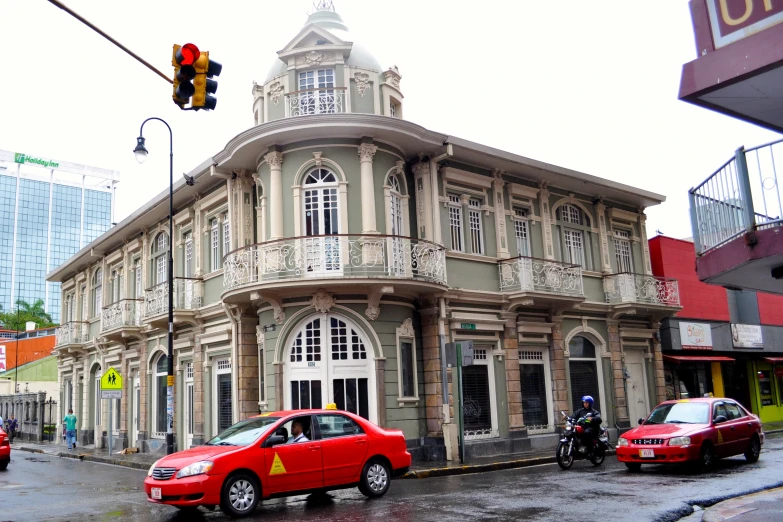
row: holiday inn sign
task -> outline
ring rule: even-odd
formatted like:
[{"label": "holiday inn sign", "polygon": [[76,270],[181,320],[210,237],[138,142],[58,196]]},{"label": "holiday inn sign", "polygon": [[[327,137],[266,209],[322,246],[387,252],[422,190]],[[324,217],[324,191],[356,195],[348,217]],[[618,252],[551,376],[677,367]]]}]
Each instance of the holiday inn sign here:
[{"label": "holiday inn sign", "polygon": [[14,158],[14,162],[22,164],[26,163],[37,164],[46,167],[52,167],[54,168],[59,167],[59,163],[54,161],[49,160],[45,160],[40,158],[29,156],[23,153],[15,153]]}]

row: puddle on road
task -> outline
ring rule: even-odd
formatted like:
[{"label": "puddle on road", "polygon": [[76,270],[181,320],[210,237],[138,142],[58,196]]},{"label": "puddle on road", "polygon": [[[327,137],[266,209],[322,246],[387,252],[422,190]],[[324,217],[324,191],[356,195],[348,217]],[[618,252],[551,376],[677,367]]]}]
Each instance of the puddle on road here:
[{"label": "puddle on road", "polygon": [[49,460],[41,459],[34,457],[25,457],[25,460],[31,462],[43,463],[47,463],[52,462]]}]

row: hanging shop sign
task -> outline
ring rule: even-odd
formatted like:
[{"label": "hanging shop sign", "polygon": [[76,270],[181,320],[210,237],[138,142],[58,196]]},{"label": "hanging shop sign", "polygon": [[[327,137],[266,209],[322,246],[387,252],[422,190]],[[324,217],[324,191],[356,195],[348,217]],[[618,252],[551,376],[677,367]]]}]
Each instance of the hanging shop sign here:
[{"label": "hanging shop sign", "polygon": [[733,347],[738,348],[763,349],[763,344],[761,325],[731,324]]},{"label": "hanging shop sign", "polygon": [[713,350],[711,331],[711,325],[708,323],[693,323],[681,321],[679,324],[682,350]]}]

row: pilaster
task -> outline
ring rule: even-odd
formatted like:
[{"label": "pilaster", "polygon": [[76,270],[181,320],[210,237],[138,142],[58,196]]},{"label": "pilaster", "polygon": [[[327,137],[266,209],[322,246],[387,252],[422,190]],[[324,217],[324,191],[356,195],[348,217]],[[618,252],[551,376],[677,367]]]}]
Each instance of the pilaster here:
[{"label": "pilaster", "polygon": [[641,242],[643,261],[644,259],[644,273],[648,275],[652,274],[651,267],[651,263],[646,228],[646,216],[644,213],[642,208],[639,213],[639,223]]},{"label": "pilaster", "polygon": [[612,383],[616,404],[615,404],[618,423],[628,421],[628,417],[627,400],[625,392],[622,345],[621,347],[619,328],[619,321],[613,320],[607,320],[609,350],[610,350],[612,373]]},{"label": "pilaster", "polygon": [[550,212],[549,193],[546,183],[541,183],[539,194],[539,202],[542,221],[542,233],[544,245],[544,257],[547,259],[554,259],[553,237],[552,228],[552,220]]},{"label": "pilaster", "polygon": [[443,408],[444,400],[442,394],[442,376],[440,354],[440,341],[439,337],[437,309],[421,311],[423,359],[424,390],[425,400],[425,412],[427,431],[428,436],[438,436],[442,435]]},{"label": "pilaster", "polygon": [[509,254],[508,241],[506,229],[506,218],[504,202],[504,196],[503,192],[505,183],[502,179],[500,171],[496,170],[493,173],[492,189],[495,211],[497,251],[497,258],[509,258]]},{"label": "pilaster", "polygon": [[429,163],[416,163],[412,168],[414,175],[414,185],[416,208],[417,238],[433,241],[433,225],[432,218],[433,212],[439,211],[436,206],[433,210],[432,203],[430,173]]},{"label": "pilaster", "polygon": [[[666,400],[666,390],[662,349],[660,336],[653,337],[653,363],[656,395],[657,397],[657,402],[660,403]],[[660,331],[661,323],[656,321],[651,327],[659,331]]]},{"label": "pilaster", "polygon": [[193,390],[194,396],[193,419],[194,423],[193,438],[193,445],[199,445],[205,443],[204,429],[205,403],[204,383],[203,379],[204,371],[204,353],[201,341],[201,335],[197,334],[194,339],[193,356]]},{"label": "pilaster", "polygon": [[516,431],[525,427],[521,390],[521,384],[519,364],[519,357],[518,334],[516,323],[516,313],[504,313],[502,316],[505,321],[504,330],[503,344],[508,407],[509,411],[509,431]]},{"label": "pilaster", "polygon": [[563,332],[563,316],[556,316],[552,318],[552,348],[550,351],[550,358],[551,378],[553,389],[553,398],[554,408],[552,419],[559,419],[559,411],[570,411],[571,409],[568,399],[568,385],[566,377],[565,356],[565,350]]},{"label": "pilaster", "polygon": [[258,353],[257,332],[258,320],[257,316],[240,316],[237,321],[237,356],[235,368],[237,376],[237,394],[239,419],[244,419],[259,413],[258,364]]},{"label": "pilaster", "polygon": [[599,200],[594,206],[595,212],[598,219],[602,271],[605,274],[609,274],[612,270],[611,266],[608,242],[605,205]]},{"label": "pilaster", "polygon": [[362,226],[362,234],[377,234],[376,210],[374,184],[373,161],[374,156],[377,151],[377,146],[370,143],[362,143],[358,148],[358,153],[360,160],[361,190]]}]

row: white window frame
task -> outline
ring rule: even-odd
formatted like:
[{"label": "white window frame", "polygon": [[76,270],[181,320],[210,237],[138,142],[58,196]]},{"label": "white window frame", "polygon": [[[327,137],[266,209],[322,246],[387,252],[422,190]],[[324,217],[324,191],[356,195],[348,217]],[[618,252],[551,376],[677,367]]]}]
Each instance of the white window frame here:
[{"label": "white window frame", "polygon": [[[571,357],[569,351],[568,364],[572,361],[590,361],[595,363],[597,370],[597,385],[599,389],[599,401],[600,405],[599,412],[606,412],[606,388],[604,384],[604,378],[602,368],[602,356],[603,350],[601,345],[592,338],[583,334],[583,332],[579,332],[569,338],[565,349],[569,349],[570,342],[575,336],[583,337],[592,343],[595,349],[595,358],[579,358]],[[567,383],[569,399],[573,399],[572,395],[570,376]],[[571,403],[569,401],[569,408]]]},{"label": "white window frame", "polygon": [[[218,356],[214,356],[212,360],[213,372],[213,377],[212,410],[212,424],[213,436],[218,435],[218,411],[219,407],[218,400],[218,376],[232,373],[233,364],[230,355],[225,354]],[[232,424],[233,422],[233,405],[236,395],[236,391],[234,388],[232,378]]]},{"label": "white window frame", "polygon": [[463,220],[462,205],[459,196],[450,194],[448,196],[449,223],[451,242],[451,250],[459,252],[465,252],[465,244],[463,230]]},{"label": "white window frame", "polygon": [[[397,362],[398,388],[398,402],[401,406],[407,403],[413,403],[413,405],[418,405],[419,399],[418,391],[419,385],[418,379],[417,356],[417,349],[415,337],[415,333],[412,328],[404,328],[401,326],[396,329]],[[403,395],[402,365],[402,342],[407,342],[411,343],[412,359],[413,387],[413,395]]]},{"label": "white window frame", "polygon": [[629,230],[614,229],[613,234],[615,246],[615,254],[617,265],[617,273],[633,273],[633,257],[631,243],[631,234]]},{"label": "white window frame", "polygon": [[155,283],[153,286],[166,282],[168,277],[168,250],[170,247],[170,242],[168,236],[165,232],[160,232],[155,239],[154,250],[153,254],[155,273]]},{"label": "white window frame", "polygon": [[137,258],[134,263],[135,290],[134,299],[143,299],[144,295],[143,284],[143,276],[141,260]]},{"label": "white window frame", "polygon": [[[563,243],[564,257],[566,262],[586,268],[585,243],[584,231],[563,227]],[[578,247],[575,244],[577,239],[579,243]]]},{"label": "white window frame", "polygon": [[[195,431],[194,412],[195,400],[194,371],[194,361],[187,361],[185,364],[185,381],[183,403],[184,408],[183,423],[185,429],[186,447],[190,448],[192,444],[192,438]],[[189,393],[194,393],[194,399],[191,404]]]},{"label": "white window frame", "polygon": [[81,288],[82,304],[82,308],[81,315],[82,313],[81,321],[87,321],[89,317],[89,305],[90,299],[87,290],[87,285],[82,285]]},{"label": "white window frame", "polygon": [[561,215],[561,222],[579,225],[583,224],[582,214],[582,210],[575,205],[569,204],[563,204],[560,209]]},{"label": "white window frame", "polygon": [[187,278],[192,278],[194,273],[193,256],[193,232],[187,231],[184,235],[184,276]]},{"label": "white window frame", "polygon": [[[519,365],[526,364],[544,365],[546,409],[548,414],[549,424],[545,427],[534,428],[528,427],[528,434],[553,433],[558,419],[555,414],[552,392],[552,386],[550,369],[549,348],[545,346],[529,346],[525,345],[518,348],[519,356]],[[524,354],[536,353],[541,355],[541,359],[529,358]]]},{"label": "white window frame", "polygon": [[[475,436],[467,435],[464,440],[471,440],[493,438],[498,438],[499,436],[497,403],[496,384],[494,357],[496,351],[500,352],[500,345],[498,339],[483,339],[479,342],[475,342],[474,345],[474,365],[484,365],[488,367],[488,381],[490,404],[491,433],[488,435],[483,435]],[[473,336],[457,334],[453,336],[453,341],[473,339]],[[484,358],[480,358],[482,353],[475,354],[477,350],[485,350],[484,354]],[[479,358],[475,357],[478,354]]]},{"label": "white window frame", "polygon": [[222,268],[222,257],[228,254],[231,250],[231,235],[230,220],[227,212],[222,215],[222,233],[223,249],[221,258],[219,263]]},{"label": "white window frame", "polygon": [[512,222],[514,229],[514,235],[517,248],[517,255],[519,256],[532,257],[532,253],[530,241],[530,223],[528,218],[529,214],[529,210],[522,208],[514,208],[514,213],[512,217]]},{"label": "white window frame", "polygon": [[213,218],[210,228],[210,271],[215,271],[221,268],[220,261],[221,261],[220,252],[220,241],[219,222],[218,218]]},{"label": "white window frame", "polygon": [[92,290],[93,294],[93,318],[100,317],[102,306],[102,297],[103,269],[101,268],[97,268],[93,275],[93,286]]},{"label": "white window frame", "polygon": [[150,409],[152,413],[151,422],[151,430],[152,438],[159,439],[166,437],[167,431],[160,432],[156,431],[157,427],[157,398],[159,394],[168,392],[167,387],[162,390],[158,389],[158,377],[164,376],[168,376],[168,369],[160,373],[157,368],[158,364],[163,357],[167,357],[166,353],[160,353],[160,355],[154,359],[152,375],[153,386],[151,387],[153,391],[151,395],[151,407]]},{"label": "white window frame", "polygon": [[259,383],[259,405],[267,405],[266,392],[266,371],[265,373],[266,366],[265,362],[266,358],[265,353],[265,344],[263,340],[258,345],[258,357]]},{"label": "white window frame", "polygon": [[470,230],[470,234],[472,253],[481,255],[485,255],[483,221],[481,211],[482,201],[477,198],[470,198],[468,201],[468,215]]},{"label": "white window frame", "polygon": [[94,400],[94,422],[95,426],[101,426],[102,415],[102,411],[101,388],[100,383],[102,375],[99,371],[96,371],[95,377]]}]

